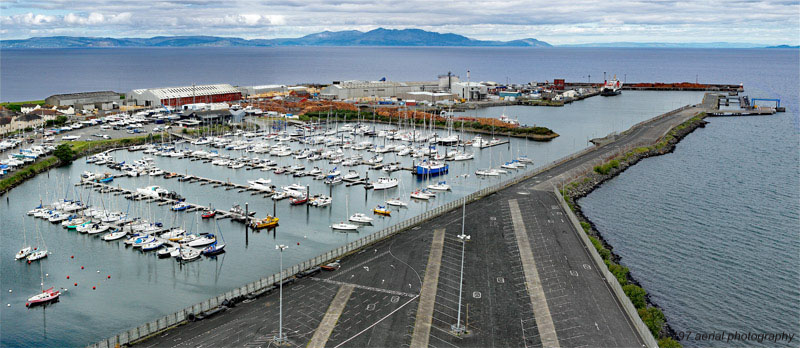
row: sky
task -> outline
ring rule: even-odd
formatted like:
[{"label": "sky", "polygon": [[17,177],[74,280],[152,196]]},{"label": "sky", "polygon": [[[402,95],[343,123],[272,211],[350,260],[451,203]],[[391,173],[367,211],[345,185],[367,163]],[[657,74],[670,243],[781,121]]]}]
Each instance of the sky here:
[{"label": "sky", "polygon": [[800,45],[800,0],[702,0],[692,1],[658,0],[639,1],[625,0],[569,0],[565,1],[513,0],[452,1],[446,0],[282,0],[278,1],[206,0],[171,1],[167,0],[0,0],[0,39],[21,39],[37,36],[52,36],[149,37],[163,35],[207,35],[237,37],[249,39],[262,38],[297,37],[326,30],[357,30],[366,31],[380,27],[397,29],[414,28],[444,33],[448,32],[485,40],[507,40],[534,38],[554,44],[571,44],[609,42],[721,42]]}]

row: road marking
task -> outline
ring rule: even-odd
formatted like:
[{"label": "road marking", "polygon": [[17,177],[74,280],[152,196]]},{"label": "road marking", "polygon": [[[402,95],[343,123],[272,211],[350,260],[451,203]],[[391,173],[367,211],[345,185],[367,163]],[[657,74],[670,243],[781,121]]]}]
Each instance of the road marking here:
[{"label": "road marking", "polygon": [[317,329],[306,347],[313,348],[324,348],[334,328],[346,305],[355,287],[351,285],[342,285],[335,296],[320,323]]},{"label": "road marking", "polygon": [[508,201],[520,256],[526,281],[526,285],[537,323],[537,328],[539,332],[539,336],[544,347],[559,347],[558,339],[554,325],[546,299],[531,248],[527,233],[519,206],[516,198]]},{"label": "road marking", "polygon": [[339,285],[349,285],[360,289],[379,292],[395,295],[403,296],[408,297],[414,297],[418,295],[409,293],[391,290],[372,287],[361,285],[343,282],[329,279],[325,279],[317,278],[312,277],[307,279],[309,279],[322,282]]},{"label": "road marking", "polygon": [[431,328],[431,324],[436,297],[440,267],[441,263],[445,229],[436,229],[432,240],[430,253],[420,294],[420,299],[416,317],[410,348],[419,348],[428,347]]}]

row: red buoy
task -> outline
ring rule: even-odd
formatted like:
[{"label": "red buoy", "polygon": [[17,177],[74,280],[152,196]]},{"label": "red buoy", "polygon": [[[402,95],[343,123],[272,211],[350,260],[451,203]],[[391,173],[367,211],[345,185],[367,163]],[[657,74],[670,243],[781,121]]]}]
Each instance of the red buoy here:
[{"label": "red buoy", "polygon": [[84,266],[81,266],[82,271],[84,268]]},{"label": "red buoy", "polygon": [[75,283],[74,282],[74,286],[77,286],[79,284]]},{"label": "red buoy", "polygon": [[107,279],[110,279],[112,277],[109,275],[108,274]]},{"label": "red buoy", "polygon": [[74,255],[72,255],[71,258],[74,259]]},{"label": "red buoy", "polygon": [[29,264],[31,264],[31,261],[29,260],[26,262]]},{"label": "red buoy", "polygon": [[35,247],[34,250],[37,250],[38,248],[39,247]]},{"label": "red buoy", "polygon": [[298,241],[297,243],[298,247],[300,244]]},{"label": "red buoy", "polygon": [[93,290],[97,289],[95,288],[97,287],[93,286]]},{"label": "red buoy", "polygon": [[68,275],[67,274],[66,279],[70,279],[70,276]]}]

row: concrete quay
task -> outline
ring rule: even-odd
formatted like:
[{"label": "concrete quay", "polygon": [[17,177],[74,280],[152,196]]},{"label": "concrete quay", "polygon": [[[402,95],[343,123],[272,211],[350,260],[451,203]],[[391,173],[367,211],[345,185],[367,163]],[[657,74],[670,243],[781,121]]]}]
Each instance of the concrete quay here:
[{"label": "concrete quay", "polygon": [[[461,321],[467,331],[463,334],[454,334],[450,327],[457,322],[462,244],[457,235],[461,233],[462,215],[459,207],[362,248],[344,258],[340,270],[291,279],[284,283],[284,330],[290,346],[367,347],[404,346],[465,347],[514,346],[599,346],[632,347],[652,346],[656,343],[630,309],[630,304],[604,266],[554,188],[589,170],[595,165],[629,149],[657,142],[673,127],[708,109],[703,107],[685,107],[639,124],[618,135],[610,142],[583,151],[466,205],[466,233],[472,237],[465,245]],[[134,343],[144,347],[183,346],[268,346],[278,331],[278,291],[266,291],[202,320],[155,333]]]}]

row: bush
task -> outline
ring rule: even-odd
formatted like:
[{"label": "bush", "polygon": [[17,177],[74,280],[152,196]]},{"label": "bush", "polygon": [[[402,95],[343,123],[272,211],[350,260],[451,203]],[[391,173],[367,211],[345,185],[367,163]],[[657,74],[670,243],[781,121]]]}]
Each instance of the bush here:
[{"label": "bush", "polygon": [[647,293],[644,289],[638,286],[632,284],[628,284],[623,286],[623,290],[628,298],[630,299],[634,306],[638,309],[645,308],[646,306],[646,301],[645,297]]},{"label": "bush", "polygon": [[607,175],[611,170],[612,169],[619,168],[620,163],[619,160],[614,159],[605,164],[596,166],[593,168],[594,172],[599,173],[597,174]]},{"label": "bush", "polygon": [[658,340],[658,346],[661,348],[682,348],[682,345],[677,341],[671,338],[668,337],[663,339]]},{"label": "bush", "polygon": [[608,249],[604,248],[601,242],[596,238],[592,236],[588,236],[593,245],[600,255],[602,259],[608,261],[611,255],[610,251]]},{"label": "bush", "polygon": [[627,285],[627,276],[630,270],[626,267],[615,263],[610,263],[608,268],[611,273],[616,277],[620,285]]},{"label": "bush", "polygon": [[62,165],[66,165],[71,163],[75,157],[75,152],[69,144],[59,144],[56,148],[53,154],[55,157],[59,159]]},{"label": "bush", "polygon": [[654,337],[658,337],[662,327],[665,322],[665,318],[662,311],[660,309],[653,307],[646,308],[638,309],[638,314],[642,320],[651,332]]},{"label": "bush", "polygon": [[581,227],[583,228],[584,232],[588,234],[589,233],[591,229],[591,225],[589,223],[585,222],[580,222]]}]

